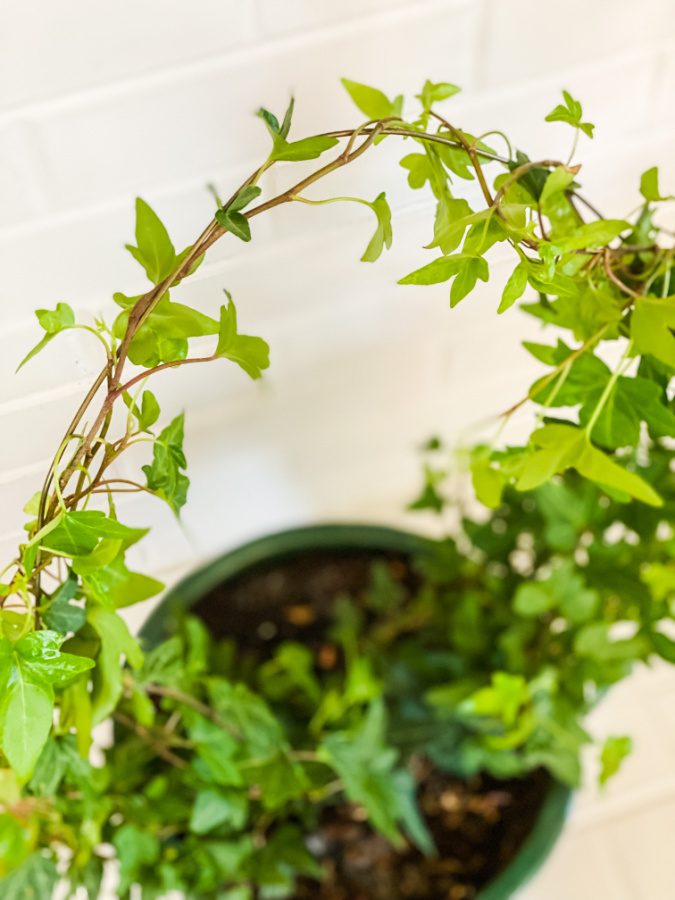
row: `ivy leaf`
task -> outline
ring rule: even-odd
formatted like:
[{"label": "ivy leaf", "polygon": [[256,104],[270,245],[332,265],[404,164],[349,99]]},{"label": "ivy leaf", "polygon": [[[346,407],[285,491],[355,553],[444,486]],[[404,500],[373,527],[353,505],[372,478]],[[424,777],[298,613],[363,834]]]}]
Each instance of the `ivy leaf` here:
[{"label": "ivy leaf", "polygon": [[262,107],[257,111],[257,116],[262,119],[273,139],[278,136],[286,138],[290,130],[295,101],[292,96],[287,109],[282,124],[280,125],[278,118],[268,110]]},{"label": "ivy leaf", "polygon": [[452,198],[445,193],[439,198],[434,223],[434,240],[432,246],[438,246],[444,254],[451,254],[462,242],[469,218],[473,215],[472,210],[467,201],[461,198]]},{"label": "ivy leaf", "polygon": [[181,470],[186,470],[187,464],[183,450],[184,428],[184,414],[177,416],[158,436],[153,443],[153,464],[143,466],[142,470],[146,476],[148,488],[166,501],[177,516],[187,499],[189,479]]},{"label": "ivy leaf", "polygon": [[124,547],[131,546],[147,534],[148,529],[134,528],[127,526],[115,519],[106,516],[103,512],[95,510],[78,510],[65,512],[58,524],[41,542],[43,547],[51,552],[71,558],[86,556],[93,553],[102,539],[120,540]]},{"label": "ivy leaf", "polygon": [[625,758],[631,754],[633,748],[633,744],[631,738],[627,736],[610,736],[605,740],[600,754],[601,770],[599,776],[599,783],[603,785],[620,770],[622,764]]},{"label": "ivy leaf", "polygon": [[488,459],[477,459],[471,465],[472,483],[477,499],[487,507],[493,509],[498,508],[501,504],[503,490],[505,486],[505,480],[497,469],[493,467]]},{"label": "ivy leaf", "polygon": [[473,290],[478,280],[487,282],[489,278],[489,271],[487,261],[481,257],[464,257],[459,270],[452,284],[450,294],[450,306],[454,308],[457,304]]},{"label": "ivy leaf", "polygon": [[453,84],[444,82],[434,83],[428,80],[426,80],[421,92],[417,97],[421,103],[425,112],[429,111],[435,102],[440,102],[453,96],[460,92],[461,88]]},{"label": "ivy leaf", "polygon": [[52,631],[31,632],[13,645],[7,639],[0,639],[0,741],[2,751],[19,780],[25,782],[30,778],[51,730],[54,701],[54,686],[61,687],[92,667],[93,663],[89,659],[59,651],[63,637]]},{"label": "ivy leaf", "polygon": [[248,809],[248,799],[244,793],[228,790],[205,789],[197,793],[189,824],[190,829],[194,834],[202,835],[226,824],[233,830],[239,830],[245,826]]},{"label": "ivy leaf", "polygon": [[595,126],[588,122],[582,122],[583,111],[581,103],[573,98],[568,91],[563,90],[564,105],[558,104],[544,119],[549,122],[561,122],[566,123],[580,130],[590,138],[593,138],[593,134]]},{"label": "ivy leaf", "polygon": [[16,663],[22,670],[26,678],[33,681],[36,685],[51,685],[55,687],[63,687],[94,666],[91,659],[73,654],[61,652],[60,647],[63,641],[63,635],[49,630],[41,630],[30,633],[22,638],[14,647]]},{"label": "ivy leaf", "polygon": [[218,210],[215,215],[216,221],[224,228],[246,242],[251,240],[250,225],[247,218],[241,211],[261,194],[261,188],[256,185],[247,185],[237,195],[229,205]]},{"label": "ivy leaf", "polygon": [[403,105],[403,98],[402,94],[391,100],[380,90],[342,77],[341,81],[357,108],[370,120],[377,120],[392,117],[400,117]]},{"label": "ivy leaf", "polygon": [[88,621],[100,640],[100,647],[93,676],[92,713],[94,724],[98,724],[109,716],[116,706],[122,694],[123,662],[124,658],[134,668],[141,668],[143,657],[139,644],[132,636],[124,620],[116,613],[99,606],[88,609]]},{"label": "ivy leaf", "polygon": [[289,143],[280,136],[275,139],[270,159],[276,161],[299,161],[316,159],[325,152],[338,144],[338,138],[326,136],[313,136]]},{"label": "ivy leaf", "polygon": [[498,308],[498,313],[501,314],[510,308],[523,294],[527,286],[528,280],[528,270],[524,261],[520,261],[514,269],[509,277],[504,288],[500,304]]},{"label": "ivy leaf", "polygon": [[400,279],[398,283],[404,285],[430,285],[445,282],[454,277],[462,268],[463,258],[461,254],[456,254],[449,256],[443,256],[436,259],[417,270]]},{"label": "ivy leaf", "polygon": [[649,297],[641,297],[636,299],[631,319],[631,336],[637,352],[650,354],[670,367],[675,367],[675,337],[672,332],[675,328],[675,297],[669,297],[661,299]]},{"label": "ivy leaf", "polygon": [[158,419],[160,415],[160,408],[157,400],[154,394],[150,390],[145,390],[142,395],[140,408],[133,400],[130,394],[126,391],[122,396],[125,404],[137,421],[140,430],[144,432],[148,432],[152,426]]},{"label": "ivy leaf", "polygon": [[[109,608],[117,609],[136,604],[157,595],[165,587],[161,582],[144,574],[130,571],[126,565],[123,552],[119,552],[109,563],[82,574],[83,583],[89,594],[100,603]],[[74,571],[81,571],[76,559],[73,564]]]},{"label": "ivy leaf", "polygon": [[624,231],[632,227],[626,220],[603,219],[579,226],[573,233],[564,238],[556,239],[555,248],[563,252],[571,252],[575,250],[601,248],[607,245]]},{"label": "ivy leaf", "polygon": [[17,367],[17,372],[30,360],[36,356],[56,335],[65,330],[75,327],[76,322],[74,312],[68,304],[62,302],[57,304],[55,310],[48,310],[44,309],[36,310],[35,314],[40,325],[46,333],[42,340],[30,350]]},{"label": "ivy leaf", "polygon": [[654,506],[661,506],[663,501],[650,485],[639,476],[625,469],[591,444],[583,430],[570,425],[551,424],[537,430],[531,436],[532,452],[525,457],[516,486],[519,490],[531,490],[547,481],[554,475],[574,467],[580,474],[603,487],[619,491]]},{"label": "ivy leaf", "polygon": [[[395,768],[397,751],[385,744],[386,722],[384,704],[380,701],[374,701],[371,705],[364,721],[353,733],[333,733],[325,738],[318,751],[320,757],[334,768],[344,783],[346,794],[352,802],[361,803],[366,809],[372,824],[396,846],[402,846],[403,842],[399,825],[406,825],[409,833],[414,832],[428,851],[434,845],[418,813],[411,794],[412,780],[406,771]],[[411,812],[415,823],[410,827]]]},{"label": "ivy leaf", "polygon": [[176,252],[165,227],[157,215],[145,201],[138,197],[136,201],[136,225],[135,230],[136,246],[127,244],[126,248],[145,270],[147,276],[152,283],[157,284],[161,282],[172,273],[176,265]]},{"label": "ivy leaf", "polygon": [[52,595],[47,608],[43,613],[43,620],[49,629],[65,634],[77,632],[84,624],[86,620],[86,611],[80,606],[75,605],[70,602],[76,596],[78,585],[78,578],[70,571],[66,579]]},{"label": "ivy leaf", "polygon": [[652,167],[644,172],[641,177],[640,184],[640,192],[647,202],[654,202],[665,201],[673,199],[671,195],[662,195],[659,188],[659,176],[658,167]]},{"label": "ivy leaf", "polygon": [[375,233],[371,239],[361,259],[364,262],[375,262],[380,256],[384,247],[390,249],[392,242],[391,211],[384,192],[382,191],[370,205],[376,216],[378,224]]},{"label": "ivy leaf", "polygon": [[3,900],[45,900],[52,897],[59,880],[59,876],[55,862],[51,857],[35,852],[24,862],[1,881],[2,894]]},{"label": "ivy leaf", "polygon": [[[195,337],[218,334],[218,322],[195,309],[182,304],[170,302],[168,291],[161,299],[135,335],[129,347],[129,359],[135,365],[152,368],[161,363],[185,359],[188,352],[188,339]],[[122,339],[126,331],[130,312],[128,308],[118,316],[113,326],[113,332],[116,338]]]},{"label": "ivy leaf", "polygon": [[120,883],[118,889],[121,896],[126,895],[133,883],[141,880],[142,871],[145,866],[154,866],[159,859],[161,847],[158,838],[146,829],[141,830],[131,823],[125,823],[114,832],[113,841],[120,864]]},{"label": "ivy leaf", "polygon": [[253,379],[259,379],[262,375],[262,371],[269,367],[269,346],[262,338],[238,333],[236,307],[230,295],[226,292],[229,304],[221,306],[220,315],[220,329],[215,356],[229,359],[237,364]]}]

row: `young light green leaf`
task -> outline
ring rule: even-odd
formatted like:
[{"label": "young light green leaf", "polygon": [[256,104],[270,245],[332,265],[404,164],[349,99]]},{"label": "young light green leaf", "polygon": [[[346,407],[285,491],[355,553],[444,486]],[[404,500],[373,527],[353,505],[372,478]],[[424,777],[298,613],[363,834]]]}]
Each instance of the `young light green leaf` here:
[{"label": "young light green leaf", "polygon": [[421,268],[400,279],[398,283],[404,285],[430,285],[445,282],[451,279],[459,272],[462,267],[463,261],[461,254],[439,257]]},{"label": "young light green leaf", "polygon": [[560,104],[555,107],[544,119],[549,122],[561,122],[566,123],[580,130],[590,138],[593,138],[593,134],[595,126],[588,122],[582,122],[583,111],[581,103],[573,98],[569,92],[563,90],[564,105]]},{"label": "young light green leaf", "polygon": [[580,474],[601,486],[619,491],[654,506],[661,506],[663,501],[650,485],[636,474],[625,469],[591,444],[583,430],[569,425],[551,424],[537,430],[530,436],[531,444],[535,449],[524,459],[524,467],[515,486],[520,490],[530,490],[549,480],[552,476],[574,467]]},{"label": "young light green leaf", "polygon": [[384,247],[390,249],[392,242],[391,211],[384,192],[382,192],[376,197],[371,206],[377,218],[377,227],[375,233],[371,239],[360,261],[375,262],[380,256]]},{"label": "young light green leaf", "polygon": [[602,748],[600,756],[601,768],[599,776],[599,784],[603,785],[620,770],[622,764],[625,758],[631,754],[633,747],[633,743],[631,738],[627,736],[610,736],[605,741]]},{"label": "young light green leaf", "polygon": [[671,195],[662,195],[659,188],[659,173],[657,167],[651,167],[642,174],[640,182],[640,192],[647,202],[654,202],[665,201],[673,199]]},{"label": "young light green leaf", "polygon": [[253,379],[259,379],[262,375],[262,371],[269,367],[269,345],[261,338],[238,333],[236,307],[228,293],[228,304],[221,306],[219,337],[215,355],[224,358],[230,359],[238,365]]},{"label": "young light green leaf", "polygon": [[440,102],[453,96],[460,92],[461,88],[451,83],[441,82],[436,83],[426,80],[421,92],[417,97],[420,100],[425,111],[429,111],[435,102]]},{"label": "young light green leaf", "polygon": [[158,420],[160,413],[160,408],[157,400],[154,394],[150,390],[145,390],[142,395],[140,408],[132,399],[131,395],[126,392],[122,395],[125,404],[135,418],[141,431],[148,432],[152,426]]},{"label": "young light green leaf", "polygon": [[72,309],[68,304],[62,302],[57,304],[55,310],[38,309],[35,313],[39,323],[46,333],[42,340],[30,350],[17,367],[17,372],[30,360],[36,356],[56,335],[65,330],[75,327],[75,315]]},{"label": "young light green leaf", "polygon": [[[186,305],[171,302],[167,293],[159,302],[147,319],[135,334],[129,349],[129,359],[133,364],[151,368],[161,363],[181,360],[187,357],[189,338],[217,334],[219,327],[217,321]],[[117,318],[113,326],[113,332],[116,338],[121,339],[125,334],[129,317],[129,310],[124,310]]]},{"label": "young light green leaf", "polygon": [[527,286],[528,280],[528,269],[526,263],[521,260],[514,269],[509,277],[504,288],[500,304],[498,308],[498,313],[501,314],[510,308],[523,294]]},{"label": "young light green leaf", "polygon": [[157,284],[164,280],[175,269],[176,257],[176,252],[165,227],[157,215],[145,201],[138,197],[136,201],[136,225],[135,230],[136,246],[127,244],[126,248],[144,269],[150,281]]},{"label": "young light green leaf", "polygon": [[287,142],[281,137],[276,137],[270,159],[277,161],[299,161],[316,159],[325,152],[338,144],[338,139],[333,137],[319,135],[306,138],[293,142]]},{"label": "young light green leaf", "polygon": [[471,465],[472,483],[477,499],[487,507],[493,509],[498,508],[501,503],[503,490],[505,486],[505,480],[496,468],[492,466],[488,459],[477,459]]},{"label": "young light green leaf", "polygon": [[370,120],[378,120],[394,116],[398,118],[401,114],[403,103],[403,96],[398,96],[391,101],[381,90],[342,77],[341,81],[357,108]]},{"label": "young light green leaf", "polygon": [[675,297],[669,297],[661,299],[650,297],[640,297],[636,299],[631,319],[631,335],[636,350],[642,353],[650,354],[670,367],[675,369],[675,337],[672,332],[675,328]]},{"label": "young light green leaf", "polygon": [[487,261],[481,257],[463,257],[460,268],[452,284],[450,292],[450,306],[454,308],[457,304],[473,290],[478,280],[487,282],[489,278],[489,271]]}]

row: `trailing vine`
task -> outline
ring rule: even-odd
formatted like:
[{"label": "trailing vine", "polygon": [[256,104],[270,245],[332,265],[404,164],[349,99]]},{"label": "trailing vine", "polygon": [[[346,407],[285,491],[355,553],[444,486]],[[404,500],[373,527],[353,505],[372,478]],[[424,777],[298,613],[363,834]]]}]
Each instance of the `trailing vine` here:
[{"label": "trailing vine", "polygon": [[[36,312],[44,336],[22,361],[22,366],[66,329],[85,329],[105,351],[101,369],[67,427],[38,494],[27,504],[27,535],[0,586],[0,748],[5,767],[0,769],[0,801],[9,816],[25,801],[32,816],[50,805],[35,788],[36,770],[60,740],[74,741],[82,759],[90,752],[92,727],[113,715],[171,768],[186,769],[183,750],[199,740],[178,727],[187,709],[236,742],[245,738],[223,712],[229,704],[210,699],[191,681],[184,690],[152,680],[137,640],[130,634],[118,610],[159,593],[160,583],[127,567],[125,552],[147,533],[118,521],[113,496],[126,492],[148,492],[165,501],[177,516],[187,499],[182,414],[157,431],[161,408],[146,383],[168,369],[228,360],[257,380],[269,366],[269,348],[262,338],[240,332],[236,306],[227,292],[218,320],[171,298],[224,236],[250,242],[258,216],[285,204],[309,206],[355,201],[372,209],[377,225],[361,259],[371,263],[392,246],[392,218],[385,192],[371,200],[347,196],[313,198],[305,191],[390,140],[415,147],[400,160],[412,190],[430,189],[436,203],[429,247],[435,258],[399,280],[404,285],[448,285],[452,308],[490,278],[491,249],[499,243],[511,247],[516,262],[502,290],[497,312],[504,315],[530,291],[535,297],[519,307],[566,336],[553,344],[526,342],[523,347],[547,369],[523,397],[501,413],[502,427],[526,402],[538,409],[538,422],[525,445],[486,444],[472,451],[471,474],[478,499],[498,512],[507,496],[543,488],[565,473],[619,506],[635,500],[658,516],[671,491],[664,469],[648,465],[652,452],[671,460],[667,440],[675,437],[675,415],[670,387],[675,365],[675,297],[671,292],[672,236],[657,223],[659,205],[673,199],[662,194],[655,167],[641,175],[639,210],[626,218],[605,218],[582,192],[575,157],[580,135],[593,138],[593,126],[584,120],[581,104],[567,93],[546,119],[571,126],[574,138],[569,160],[528,158],[499,130],[472,136],[435,109],[459,90],[452,84],[425,82],[414,117],[403,117],[403,99],[345,79],[344,85],[366,120],[358,126],[290,141],[293,101],[281,121],[265,108],[258,112],[271,137],[271,153],[224,202],[214,189],[217,210],[194,242],[178,253],[158,215],[140,197],[136,202],[135,245],[126,245],[152,284],[142,295],[114,294],[119,311],[114,320],[80,323],[68,303]],[[316,169],[280,193],[268,196],[265,175],[273,165],[321,160]],[[117,477],[113,465],[137,443],[149,443],[153,453],[139,480]],[[346,788],[338,743],[327,741],[313,762],[331,763],[339,777],[311,788],[323,797]],[[675,660],[671,641],[655,627],[655,613],[645,600],[641,621],[651,649]],[[369,809],[377,826],[394,841],[401,816],[423,845],[426,840],[413,814],[401,808],[392,821]],[[419,507],[441,508],[438,472],[429,466]],[[383,713],[373,701],[363,730],[384,741]],[[191,339],[211,335],[214,348],[202,357],[190,354]],[[150,697],[169,705],[169,721],[156,725]],[[481,200],[473,209],[461,183],[476,182]],[[70,835],[60,834],[61,822],[49,838],[77,850]],[[122,404],[127,410],[121,430],[113,413]],[[494,137],[505,144],[505,155],[486,142]],[[516,689],[531,701],[530,689],[522,679]],[[611,368],[603,359],[606,349],[618,360]],[[36,847],[28,839],[22,861]],[[493,680],[491,691],[509,688]],[[641,643],[634,656],[648,654]]]}]

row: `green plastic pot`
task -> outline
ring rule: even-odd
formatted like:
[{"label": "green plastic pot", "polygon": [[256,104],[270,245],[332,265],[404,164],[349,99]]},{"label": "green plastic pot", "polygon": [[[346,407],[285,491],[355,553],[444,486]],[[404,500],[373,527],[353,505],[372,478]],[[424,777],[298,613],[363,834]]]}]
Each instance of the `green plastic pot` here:
[{"label": "green plastic pot", "polygon": [[[179,626],[180,617],[217,586],[263,564],[278,562],[298,554],[320,550],[337,552],[358,550],[409,555],[419,555],[429,551],[432,546],[431,540],[415,534],[391,528],[365,525],[339,525],[327,524],[287,530],[252,541],[224,554],[185,578],[170,591],[142,628],[141,634],[146,645],[152,646],[174,633]],[[478,900],[507,900],[515,895],[539,869],[550,853],[564,826],[571,798],[571,790],[563,784],[554,783],[545,799],[533,829],[510,864],[480,892]]]}]

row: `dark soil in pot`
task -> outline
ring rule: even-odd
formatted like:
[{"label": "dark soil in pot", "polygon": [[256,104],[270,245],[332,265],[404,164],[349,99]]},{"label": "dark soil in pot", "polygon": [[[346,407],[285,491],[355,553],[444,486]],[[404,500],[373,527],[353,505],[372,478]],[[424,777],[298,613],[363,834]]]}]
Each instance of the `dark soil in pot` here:
[{"label": "dark soil in pot", "polygon": [[[322,884],[308,879],[299,884],[293,900],[470,900],[514,859],[534,825],[552,781],[544,771],[536,771],[526,778],[502,781],[484,775],[465,780],[448,775],[423,758],[415,763],[419,805],[439,851],[437,858],[426,858],[413,845],[397,852],[385,839],[370,829],[359,806],[347,803],[325,807],[316,831],[308,836],[308,846],[321,862],[326,875]],[[282,640],[299,641],[314,651],[318,672],[341,665],[340,651],[327,636],[336,599],[347,594],[355,599],[368,587],[372,563],[384,560],[400,583],[413,590],[417,580],[406,555],[365,550],[320,550],[298,553],[257,565],[209,592],[193,609],[218,638],[233,637],[243,658],[267,660]]]}]

